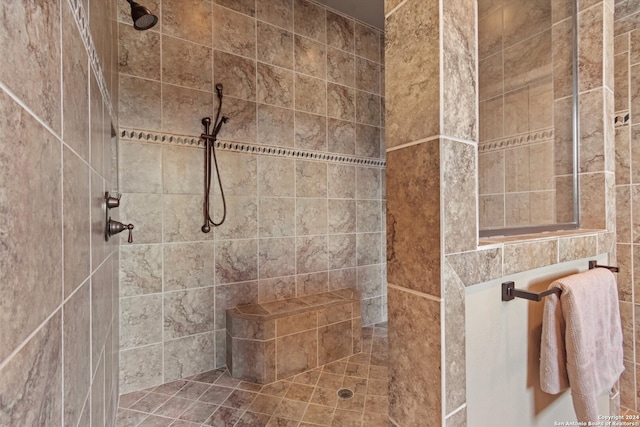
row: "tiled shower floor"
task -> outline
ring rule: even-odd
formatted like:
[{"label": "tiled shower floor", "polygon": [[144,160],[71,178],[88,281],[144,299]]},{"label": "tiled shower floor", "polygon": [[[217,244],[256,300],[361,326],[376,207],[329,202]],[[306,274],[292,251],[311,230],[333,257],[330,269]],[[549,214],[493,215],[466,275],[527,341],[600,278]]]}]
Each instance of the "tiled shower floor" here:
[{"label": "tiled shower floor", "polygon": [[[145,390],[121,395],[116,427],[143,427],[249,426],[253,427],[268,426],[338,426],[342,427],[359,426],[365,427],[388,426],[387,377],[387,331],[386,324],[363,328],[363,352],[291,378],[263,386],[233,379],[226,369],[219,369]],[[352,389],[354,397],[345,400],[338,397],[337,391],[342,388]]]}]

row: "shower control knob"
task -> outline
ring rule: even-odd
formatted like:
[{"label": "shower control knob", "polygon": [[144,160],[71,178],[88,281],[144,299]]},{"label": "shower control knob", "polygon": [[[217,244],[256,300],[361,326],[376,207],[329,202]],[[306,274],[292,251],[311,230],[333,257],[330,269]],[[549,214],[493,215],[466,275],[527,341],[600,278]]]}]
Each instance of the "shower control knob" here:
[{"label": "shower control knob", "polygon": [[110,196],[109,192],[106,192],[105,195],[106,204],[108,209],[111,209],[119,207],[120,201],[122,194],[118,193],[117,197]]},{"label": "shower control knob", "polygon": [[125,230],[125,229],[129,230],[128,243],[133,243],[132,235],[132,231],[134,228],[134,224],[124,224],[118,221],[113,220],[109,217],[108,224],[108,233],[110,237],[121,232]]}]

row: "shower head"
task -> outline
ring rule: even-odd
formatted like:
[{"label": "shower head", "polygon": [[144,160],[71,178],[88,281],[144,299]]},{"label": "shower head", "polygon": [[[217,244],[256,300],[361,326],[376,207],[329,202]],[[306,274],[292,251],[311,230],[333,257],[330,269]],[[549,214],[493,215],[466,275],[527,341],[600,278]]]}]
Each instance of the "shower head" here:
[{"label": "shower head", "polygon": [[215,87],[217,94],[218,97],[221,98],[223,97],[223,92],[222,94],[223,89],[223,85],[219,83],[215,85]]},{"label": "shower head", "polygon": [[146,30],[154,26],[158,22],[158,17],[152,14],[150,10],[132,0],[127,0],[131,7],[131,16],[136,30]]}]

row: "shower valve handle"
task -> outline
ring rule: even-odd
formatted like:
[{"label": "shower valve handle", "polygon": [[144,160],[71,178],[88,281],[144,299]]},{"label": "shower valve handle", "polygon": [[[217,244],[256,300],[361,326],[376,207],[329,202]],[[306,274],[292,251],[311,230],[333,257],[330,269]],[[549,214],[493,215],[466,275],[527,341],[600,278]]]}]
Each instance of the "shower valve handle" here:
[{"label": "shower valve handle", "polygon": [[107,208],[111,209],[119,207],[120,201],[122,194],[118,193],[117,197],[110,196],[108,192],[107,192],[105,196],[106,196],[106,200]]},{"label": "shower valve handle", "polygon": [[108,232],[110,237],[121,232],[125,230],[125,229],[129,230],[128,243],[133,243],[132,232],[134,228],[134,224],[124,224],[118,221],[113,220],[109,217],[108,226]]}]

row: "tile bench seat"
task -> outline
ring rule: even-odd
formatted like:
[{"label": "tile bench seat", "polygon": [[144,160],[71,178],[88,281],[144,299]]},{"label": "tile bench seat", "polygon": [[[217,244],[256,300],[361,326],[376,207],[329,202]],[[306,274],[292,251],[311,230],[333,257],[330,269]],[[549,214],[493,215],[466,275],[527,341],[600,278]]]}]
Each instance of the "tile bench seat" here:
[{"label": "tile bench seat", "polygon": [[234,378],[257,383],[264,384],[283,379],[351,355],[361,351],[361,319],[360,292],[350,289],[341,289],[314,295],[256,304],[238,306],[226,310],[226,359],[228,368]]}]

